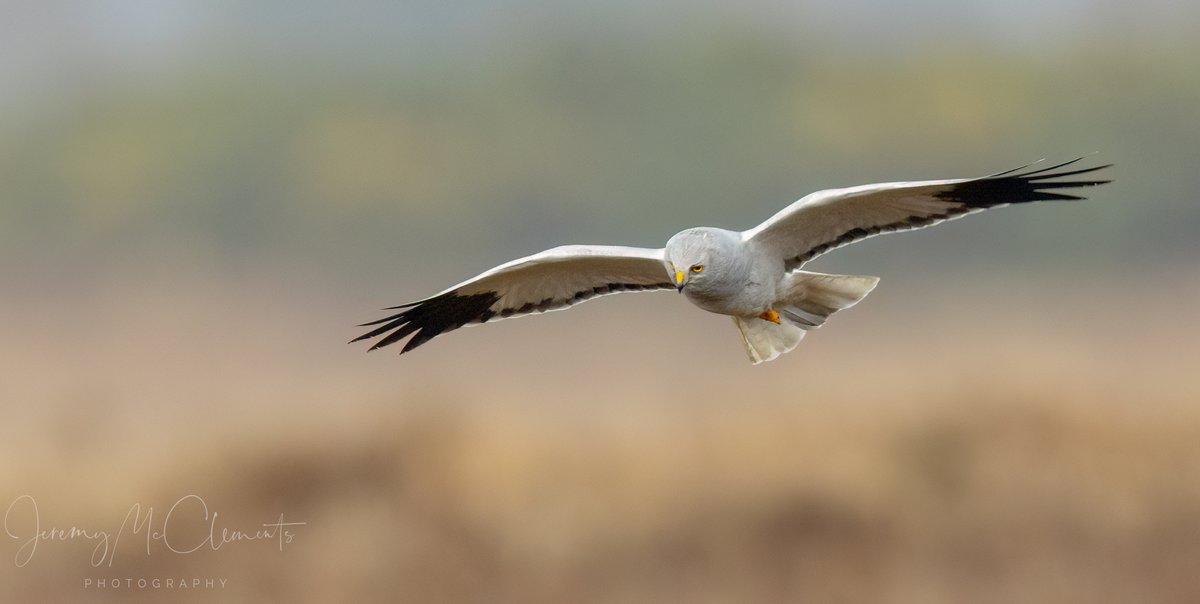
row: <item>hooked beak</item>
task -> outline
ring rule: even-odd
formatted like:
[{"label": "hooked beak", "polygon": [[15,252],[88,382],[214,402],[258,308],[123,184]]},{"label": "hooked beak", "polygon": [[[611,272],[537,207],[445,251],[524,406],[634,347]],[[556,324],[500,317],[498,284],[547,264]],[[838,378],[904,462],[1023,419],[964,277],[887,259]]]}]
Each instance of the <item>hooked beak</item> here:
[{"label": "hooked beak", "polygon": [[681,294],[683,289],[686,285],[685,273],[681,271],[677,271],[675,275],[676,287]]}]

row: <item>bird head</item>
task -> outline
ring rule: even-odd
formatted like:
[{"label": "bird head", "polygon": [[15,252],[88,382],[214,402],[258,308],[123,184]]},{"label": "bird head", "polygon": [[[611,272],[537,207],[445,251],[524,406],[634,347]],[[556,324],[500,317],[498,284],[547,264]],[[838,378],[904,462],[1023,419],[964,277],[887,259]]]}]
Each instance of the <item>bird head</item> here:
[{"label": "bird head", "polygon": [[700,288],[719,267],[722,256],[720,252],[723,243],[717,229],[696,228],[687,230],[677,234],[668,241],[664,256],[664,265],[672,282],[680,292],[690,285],[694,288]]}]

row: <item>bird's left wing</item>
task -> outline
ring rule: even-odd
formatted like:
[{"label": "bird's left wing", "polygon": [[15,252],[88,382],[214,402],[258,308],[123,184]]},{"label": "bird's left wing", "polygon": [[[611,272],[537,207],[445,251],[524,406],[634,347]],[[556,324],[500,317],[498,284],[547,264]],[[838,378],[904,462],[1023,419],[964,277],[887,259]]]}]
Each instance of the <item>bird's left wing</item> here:
[{"label": "bird's left wing", "polygon": [[408,352],[443,333],[468,325],[566,308],[595,297],[622,292],[665,289],[674,287],[663,264],[663,250],[615,246],[572,245],[559,247],[503,264],[427,299],[386,309],[401,312],[361,326],[379,326],[351,342],[382,336],[370,350],[386,346],[413,334],[401,352]]},{"label": "bird's left wing", "polygon": [[1106,180],[1052,180],[1060,178],[1086,174],[1109,167],[1109,165],[1065,171],[1059,170],[1084,158],[1033,171],[1027,166],[981,178],[875,184],[849,188],[818,191],[797,201],[755,228],[742,233],[743,240],[755,242],[779,253],[789,271],[828,251],[878,234],[921,228],[993,207],[1044,200],[1078,200],[1084,197],[1054,192],[1055,190],[1094,186],[1111,182]]}]

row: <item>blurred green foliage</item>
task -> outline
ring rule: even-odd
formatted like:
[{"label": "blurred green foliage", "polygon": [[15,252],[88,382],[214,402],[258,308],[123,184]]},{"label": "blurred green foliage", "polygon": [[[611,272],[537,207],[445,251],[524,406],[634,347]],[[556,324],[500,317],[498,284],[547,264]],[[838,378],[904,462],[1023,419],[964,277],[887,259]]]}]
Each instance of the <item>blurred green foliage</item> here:
[{"label": "blurred green foliage", "polygon": [[0,245],[7,258],[59,258],[83,273],[94,262],[140,261],[160,249],[215,259],[219,266],[273,259],[362,276],[390,269],[428,248],[419,265],[488,266],[477,258],[519,254],[567,242],[658,245],[680,228],[701,224],[745,229],[812,189],[872,182],[981,175],[1045,157],[1059,160],[1098,150],[1097,162],[1115,162],[1115,184],[1090,193],[1097,201],[1089,208],[1058,206],[991,216],[991,224],[940,230],[918,245],[846,250],[847,257],[895,267],[975,241],[990,251],[955,256],[974,266],[1048,258],[1097,267],[1113,263],[1192,262],[1198,248],[1200,173],[1193,166],[1200,143],[1200,72],[1195,45],[1158,44],[1148,35],[1131,41],[1084,37],[1036,51],[938,40],[893,50],[882,44],[855,51],[826,37],[804,42],[743,23],[585,34],[538,22],[496,43],[449,50],[438,60],[255,62],[252,48],[232,47],[210,58],[150,77],[94,82],[39,110],[32,99],[0,143]]}]

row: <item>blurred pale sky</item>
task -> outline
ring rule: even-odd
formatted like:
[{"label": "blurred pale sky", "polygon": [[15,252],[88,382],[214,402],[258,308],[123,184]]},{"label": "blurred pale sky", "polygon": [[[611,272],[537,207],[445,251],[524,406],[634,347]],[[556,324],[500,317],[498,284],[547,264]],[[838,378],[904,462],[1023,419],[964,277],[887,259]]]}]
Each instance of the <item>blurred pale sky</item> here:
[{"label": "blurred pale sky", "polygon": [[470,60],[479,52],[521,45],[522,38],[536,32],[595,33],[615,42],[625,35],[660,35],[685,27],[735,26],[803,44],[817,44],[833,53],[862,53],[867,56],[934,47],[947,42],[1027,52],[1092,41],[1120,46],[1130,38],[1165,44],[1200,34],[1200,3],[1177,0],[1149,0],[1133,3],[1117,0],[986,0],[971,2],[936,0],[841,2],[837,0],[730,2],[718,0],[647,2],[624,0],[600,3],[583,0],[370,1],[350,3],[269,1],[251,2],[190,0],[24,1],[0,5],[0,101],[8,111],[32,109],[27,103],[86,92],[89,87],[124,78],[135,80],[200,64],[219,68],[222,59],[242,68],[248,63],[289,65],[301,61],[401,65],[412,62]]}]

